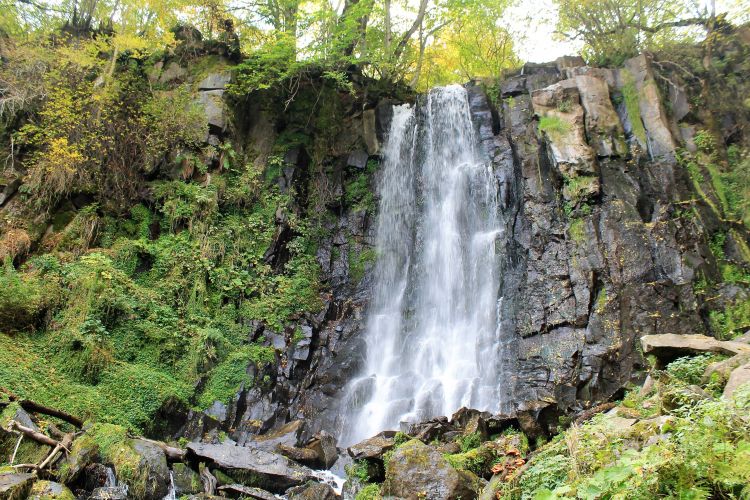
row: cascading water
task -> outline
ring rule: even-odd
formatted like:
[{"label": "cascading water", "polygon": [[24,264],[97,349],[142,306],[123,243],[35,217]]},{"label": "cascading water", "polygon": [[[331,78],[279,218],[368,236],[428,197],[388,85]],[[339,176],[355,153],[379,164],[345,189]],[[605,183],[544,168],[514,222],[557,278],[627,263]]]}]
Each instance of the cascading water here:
[{"label": "cascading water", "polygon": [[380,199],[376,235],[377,259],[374,270],[374,284],[365,333],[367,345],[366,365],[362,375],[348,384],[344,400],[342,442],[349,444],[385,429],[397,428],[400,421],[414,421],[450,414],[462,406],[495,411],[500,407],[497,376],[498,315],[499,260],[495,246],[501,231],[497,199],[498,183],[474,132],[466,90],[458,85],[432,90],[418,109],[405,105],[395,107],[378,185]]}]

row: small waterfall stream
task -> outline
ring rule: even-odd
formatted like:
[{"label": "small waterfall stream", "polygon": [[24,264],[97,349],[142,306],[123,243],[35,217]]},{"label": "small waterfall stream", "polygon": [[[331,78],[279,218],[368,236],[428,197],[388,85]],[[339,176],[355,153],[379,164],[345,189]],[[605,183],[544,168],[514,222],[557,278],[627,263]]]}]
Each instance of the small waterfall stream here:
[{"label": "small waterfall stream", "polygon": [[386,429],[396,429],[401,421],[416,421],[449,414],[463,406],[496,411],[500,407],[495,351],[498,340],[498,285],[499,261],[495,246],[502,229],[498,212],[497,183],[485,154],[481,150],[471,119],[466,90],[458,85],[433,89],[419,107],[404,105],[395,107],[378,182],[379,208],[376,235],[377,259],[374,270],[374,282],[365,335],[367,348],[364,372],[348,384],[342,404],[343,425],[342,440],[347,445]]}]

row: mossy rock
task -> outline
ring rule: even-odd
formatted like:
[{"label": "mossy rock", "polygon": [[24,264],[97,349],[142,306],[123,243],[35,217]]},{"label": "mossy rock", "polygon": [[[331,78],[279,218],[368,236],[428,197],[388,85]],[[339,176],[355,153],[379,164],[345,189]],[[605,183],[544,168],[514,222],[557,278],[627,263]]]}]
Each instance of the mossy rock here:
[{"label": "mossy rock", "polygon": [[140,439],[130,439],[125,428],[111,424],[94,424],[79,438],[73,444],[69,458],[61,469],[60,476],[67,482],[73,481],[84,467],[91,463],[99,462],[112,466],[118,481],[128,486],[130,492],[137,498],[155,499],[162,498],[168,491],[169,471],[164,453],[157,445]]},{"label": "mossy rock", "polygon": [[69,488],[63,485],[62,484],[50,481],[42,480],[35,483],[32,488],[28,498],[30,500],[75,500],[76,498]]},{"label": "mossy rock", "polygon": [[0,500],[22,500],[26,499],[35,479],[34,475],[29,473],[12,473],[8,474],[0,474]]}]

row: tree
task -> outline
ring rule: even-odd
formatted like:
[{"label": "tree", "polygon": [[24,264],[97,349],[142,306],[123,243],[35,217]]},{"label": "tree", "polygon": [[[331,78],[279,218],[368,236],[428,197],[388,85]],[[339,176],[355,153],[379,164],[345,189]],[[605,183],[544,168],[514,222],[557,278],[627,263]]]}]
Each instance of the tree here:
[{"label": "tree", "polygon": [[646,49],[652,50],[665,44],[696,39],[696,28],[707,30],[711,16],[708,9],[688,0],[556,0],[559,12],[558,31],[563,37],[584,41],[584,56],[595,63],[619,65],[625,59],[633,56]]}]

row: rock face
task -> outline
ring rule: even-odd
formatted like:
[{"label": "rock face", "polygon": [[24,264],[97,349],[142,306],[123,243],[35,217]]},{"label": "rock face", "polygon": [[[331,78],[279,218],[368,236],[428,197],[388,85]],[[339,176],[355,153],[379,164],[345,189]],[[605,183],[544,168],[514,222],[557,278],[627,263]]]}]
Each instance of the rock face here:
[{"label": "rock face", "polygon": [[454,469],[437,451],[417,440],[413,440],[399,447],[389,459],[386,472],[386,479],[381,490],[384,496],[391,496],[410,499],[428,498],[435,500],[455,500],[476,498],[476,493],[480,488],[480,480],[470,472]]},{"label": "rock face", "polygon": [[[650,57],[638,56],[617,69],[587,68],[580,59],[569,58],[550,64],[527,64],[521,73],[501,82],[496,106],[480,86],[466,86],[478,143],[487,155],[498,186],[499,217],[504,227],[495,244],[500,262],[499,325],[500,338],[496,346],[499,407],[492,410],[496,417],[512,418],[536,436],[553,431],[560,414],[607,399],[632,380],[642,378],[644,362],[638,344],[641,337],[659,334],[689,335],[709,333],[708,317],[712,307],[696,289],[703,276],[719,281],[720,264],[707,244],[718,230],[727,233],[726,253],[741,263],[748,233],[728,225],[695,186],[687,169],[676,161],[676,149],[692,147],[683,130],[699,128],[686,96],[671,93]],[[278,332],[253,323],[248,336],[262,337],[279,352],[280,367],[260,372],[249,366],[247,374],[257,380],[267,377],[271,382],[241,390],[227,409],[215,413],[222,428],[238,443],[253,442],[252,437],[301,418],[308,422],[293,445],[283,444],[286,454],[304,460],[311,458],[305,445],[318,431],[339,432],[341,388],[361,370],[365,348],[362,334],[369,297],[370,265],[366,263],[358,277],[353,271],[357,257],[372,250],[375,212],[346,203],[346,182],[381,152],[395,101],[380,97],[367,102],[345,119],[335,140],[340,156],[333,158],[323,180],[308,176],[310,154],[302,145],[289,148],[279,175],[280,187],[303,193],[308,183],[319,182],[330,190],[325,231],[316,253],[322,280],[330,289],[321,312],[308,314]],[[253,108],[249,142],[261,152],[274,119]],[[267,259],[283,264],[285,244],[291,233],[282,218]],[[427,435],[450,432],[450,428],[437,420],[423,429]],[[726,290],[726,297],[747,297],[745,290]],[[353,446],[354,455],[364,457],[368,453]],[[288,342],[299,331],[299,345]]]},{"label": "rock face", "polygon": [[30,492],[28,499],[31,500],[75,500],[76,497],[73,494],[66,486],[55,482],[42,480],[35,482]]}]

